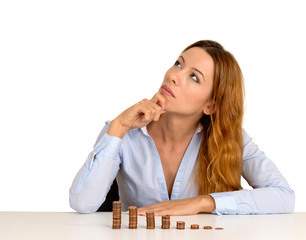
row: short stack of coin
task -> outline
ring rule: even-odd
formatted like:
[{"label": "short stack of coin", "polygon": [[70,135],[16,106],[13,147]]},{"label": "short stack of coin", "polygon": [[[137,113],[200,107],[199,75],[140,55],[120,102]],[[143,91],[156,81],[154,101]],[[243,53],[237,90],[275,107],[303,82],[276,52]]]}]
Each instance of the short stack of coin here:
[{"label": "short stack of coin", "polygon": [[147,229],[155,229],[155,216],[153,211],[148,211],[147,210],[146,215]]},{"label": "short stack of coin", "polygon": [[129,206],[129,228],[132,229],[137,229],[137,207],[135,206]]},{"label": "short stack of coin", "polygon": [[212,228],[212,226],[204,226],[203,228],[206,230],[211,230]]},{"label": "short stack of coin", "polygon": [[191,229],[199,229],[199,225],[197,224],[191,224]]},{"label": "short stack of coin", "polygon": [[169,229],[170,227],[170,216],[169,215],[165,215],[163,216],[162,217],[162,227],[160,228],[165,229]]},{"label": "short stack of coin", "polygon": [[183,221],[177,221],[177,229],[185,229],[185,222]]},{"label": "short stack of coin", "polygon": [[114,201],[113,204],[113,223],[112,228],[115,229],[120,229],[121,227],[121,202],[119,201]]}]

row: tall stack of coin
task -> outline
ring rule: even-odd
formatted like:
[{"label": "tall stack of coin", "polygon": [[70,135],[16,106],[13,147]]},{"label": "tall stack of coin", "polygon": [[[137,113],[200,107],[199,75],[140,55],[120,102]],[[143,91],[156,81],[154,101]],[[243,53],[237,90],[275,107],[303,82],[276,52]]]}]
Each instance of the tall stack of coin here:
[{"label": "tall stack of coin", "polygon": [[163,216],[162,217],[162,227],[160,228],[165,229],[169,229],[170,227],[170,216],[169,215],[165,215]]},{"label": "tall stack of coin", "polygon": [[191,229],[199,229],[199,225],[197,224],[191,224]]},{"label": "tall stack of coin", "polygon": [[155,216],[153,211],[148,211],[147,210],[146,215],[147,229],[155,229]]},{"label": "tall stack of coin", "polygon": [[135,206],[129,206],[129,228],[132,229],[137,229],[137,207]]},{"label": "tall stack of coin", "polygon": [[177,221],[177,229],[185,229],[185,222],[183,221]]},{"label": "tall stack of coin", "polygon": [[115,229],[120,229],[121,227],[121,202],[119,201],[114,201],[113,204],[113,223],[112,228]]}]

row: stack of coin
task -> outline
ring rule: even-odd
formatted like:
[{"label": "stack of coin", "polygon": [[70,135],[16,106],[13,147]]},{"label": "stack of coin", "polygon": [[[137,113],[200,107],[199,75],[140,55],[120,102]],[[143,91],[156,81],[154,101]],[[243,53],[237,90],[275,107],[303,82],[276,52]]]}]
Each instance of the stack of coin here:
[{"label": "stack of coin", "polygon": [[121,202],[119,201],[114,201],[113,204],[113,223],[112,228],[115,229],[120,229],[121,227]]},{"label": "stack of coin", "polygon": [[221,227],[217,227],[214,229],[219,230],[223,230],[223,228]]},{"label": "stack of coin", "polygon": [[197,224],[191,224],[191,229],[199,229],[199,225]]},{"label": "stack of coin", "polygon": [[169,215],[165,215],[163,216],[162,217],[162,229],[169,229],[170,227],[170,216]]},{"label": "stack of coin", "polygon": [[137,227],[137,207],[135,206],[129,206],[129,228],[132,229],[136,229]]},{"label": "stack of coin", "polygon": [[212,228],[212,226],[204,226],[203,228],[206,230],[211,230]]},{"label": "stack of coin", "polygon": [[185,222],[183,221],[177,221],[177,229],[185,229]]},{"label": "stack of coin", "polygon": [[153,211],[148,211],[147,210],[146,215],[147,229],[155,229],[155,216]]}]

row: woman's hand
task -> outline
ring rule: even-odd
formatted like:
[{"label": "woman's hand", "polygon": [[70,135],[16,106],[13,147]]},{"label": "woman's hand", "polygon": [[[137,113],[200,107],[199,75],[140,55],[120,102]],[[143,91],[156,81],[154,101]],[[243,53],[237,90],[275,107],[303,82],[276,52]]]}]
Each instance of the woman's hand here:
[{"label": "woman's hand", "polygon": [[164,110],[166,102],[166,98],[158,91],[151,100],[144,99],[136,104],[127,109],[123,112],[111,122],[108,132],[109,135],[116,136],[121,138],[125,135],[128,130],[136,128],[140,128],[147,125],[152,121],[158,121],[161,115],[165,112]]},{"label": "woman's hand", "polygon": [[145,215],[147,211],[153,211],[155,214],[155,216],[170,215],[192,215],[197,214],[201,212],[205,212],[210,213],[214,211],[215,207],[215,203],[213,198],[209,195],[202,195],[195,197],[186,199],[174,200],[165,201],[140,208],[137,209],[138,215]]}]

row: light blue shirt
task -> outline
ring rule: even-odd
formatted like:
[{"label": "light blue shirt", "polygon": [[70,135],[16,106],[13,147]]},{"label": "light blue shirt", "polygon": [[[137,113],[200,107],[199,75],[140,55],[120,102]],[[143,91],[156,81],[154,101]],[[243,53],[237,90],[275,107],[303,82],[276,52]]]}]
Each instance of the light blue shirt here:
[{"label": "light blue shirt", "polygon": [[[95,212],[104,201],[114,179],[116,178],[119,189],[119,195],[123,211],[127,211],[128,206],[134,206],[141,207],[167,200],[190,198],[199,195],[194,179],[196,161],[203,134],[202,127],[198,126],[180,164],[173,186],[171,197],[169,198],[160,158],[153,140],[148,133],[146,127],[131,130],[121,139],[107,134],[110,122],[106,123],[85,163],[76,176],[69,191],[70,197],[70,206],[75,210],[81,213],[88,213]],[[295,194],[274,164],[258,147],[247,134],[244,130],[243,133],[244,150],[243,155],[243,168],[242,175],[253,189],[209,194],[214,198],[216,206],[214,213],[219,215],[226,214],[257,214],[280,213],[288,213],[294,211]]]}]

